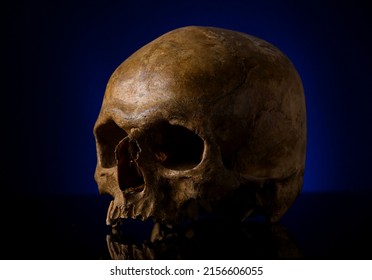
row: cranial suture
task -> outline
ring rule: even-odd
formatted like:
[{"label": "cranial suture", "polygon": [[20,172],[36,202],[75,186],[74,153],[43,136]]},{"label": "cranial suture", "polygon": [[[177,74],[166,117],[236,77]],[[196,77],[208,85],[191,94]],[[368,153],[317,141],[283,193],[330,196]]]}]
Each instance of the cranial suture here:
[{"label": "cranial suture", "polygon": [[113,197],[107,213],[107,224],[115,225],[123,218],[152,218],[167,225],[179,224],[186,219],[197,219],[202,212],[226,216],[232,219],[243,220],[251,215],[262,214],[271,222],[277,222],[301,193],[305,164],[306,138],[306,115],[304,94],[301,80],[293,64],[283,53],[271,44],[256,37],[239,32],[219,28],[190,26],[170,31],[144,46],[124,61],[114,72],[108,82],[101,109],[94,128],[97,152],[97,163],[95,178],[101,194],[108,194]]}]

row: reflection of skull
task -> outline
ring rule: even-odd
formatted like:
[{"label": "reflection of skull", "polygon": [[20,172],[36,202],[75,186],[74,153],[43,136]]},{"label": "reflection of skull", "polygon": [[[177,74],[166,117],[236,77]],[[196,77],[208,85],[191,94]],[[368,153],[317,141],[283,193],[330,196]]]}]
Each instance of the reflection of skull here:
[{"label": "reflection of skull", "polygon": [[167,33],[137,51],[119,66],[112,75],[107,86],[100,114],[94,128],[98,160],[95,176],[100,192],[114,196],[108,211],[107,224],[115,224],[121,218],[152,217],[167,224],[177,223],[186,218],[195,218],[201,213],[217,213],[240,219],[256,213],[262,213],[272,222],[278,221],[300,193],[304,171],[306,140],[306,123],[304,94],[300,78],[291,62],[279,50],[263,40],[239,32],[207,27],[185,27]]}]

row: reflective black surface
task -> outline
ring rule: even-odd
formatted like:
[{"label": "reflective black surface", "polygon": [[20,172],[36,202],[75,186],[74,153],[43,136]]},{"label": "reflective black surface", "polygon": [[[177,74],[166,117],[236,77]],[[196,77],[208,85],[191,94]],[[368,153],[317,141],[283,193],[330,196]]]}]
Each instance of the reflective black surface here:
[{"label": "reflective black surface", "polygon": [[277,226],[270,226],[263,223],[259,217],[240,224],[214,219],[202,219],[196,223],[184,225],[175,231],[165,234],[166,238],[150,243],[151,232],[154,225],[152,221],[143,222],[134,220],[126,220],[118,230],[112,231],[111,227],[105,225],[105,217],[110,198],[103,196],[82,197],[72,196],[8,198],[1,198],[2,218],[0,259],[7,259],[140,259],[316,259],[372,259],[372,193],[345,193],[341,194],[329,193],[303,193]]},{"label": "reflective black surface", "polygon": [[[186,224],[179,227],[170,229],[164,226],[160,230],[160,234],[154,234],[157,230],[153,231],[152,237],[159,237],[151,242],[147,240],[140,243],[130,242],[126,233],[127,224],[119,231],[114,230],[107,238],[107,246],[109,250],[111,258],[120,260],[129,259],[203,259],[211,260],[226,259],[295,259],[302,258],[299,245],[293,236],[281,225],[270,225],[257,221],[251,221],[243,223],[234,222],[214,217],[205,217],[195,222]],[[153,228],[158,228],[158,224]]]}]

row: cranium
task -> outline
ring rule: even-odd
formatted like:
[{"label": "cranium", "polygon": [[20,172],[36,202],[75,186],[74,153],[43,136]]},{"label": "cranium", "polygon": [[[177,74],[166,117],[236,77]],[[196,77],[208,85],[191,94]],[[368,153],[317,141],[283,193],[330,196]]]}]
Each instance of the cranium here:
[{"label": "cranium", "polygon": [[202,213],[212,213],[240,220],[260,212],[271,222],[277,222],[301,193],[305,165],[306,127],[305,101],[301,80],[291,61],[278,49],[264,40],[238,32],[219,28],[189,26],[168,32],[138,50],[121,64],[114,72],[108,82],[101,109],[94,128],[98,160],[95,175],[100,194],[110,194],[113,198],[107,213],[107,224],[115,225],[122,218],[151,218],[168,225],[176,224],[186,219],[195,219]]}]

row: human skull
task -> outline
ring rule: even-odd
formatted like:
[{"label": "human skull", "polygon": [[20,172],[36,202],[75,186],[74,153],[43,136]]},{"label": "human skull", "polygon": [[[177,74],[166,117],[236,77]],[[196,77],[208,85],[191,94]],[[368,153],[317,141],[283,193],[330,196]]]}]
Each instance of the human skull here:
[{"label": "human skull", "polygon": [[264,40],[243,33],[219,28],[188,26],[170,31],[141,48],[122,63],[114,72],[108,82],[100,112],[94,128],[97,152],[97,163],[95,178],[101,194],[108,194],[113,197],[107,213],[107,224],[116,225],[121,218],[152,218],[167,225],[177,224],[187,219],[195,219],[203,213],[210,213],[243,220],[251,215],[262,213],[271,222],[277,222],[300,194],[304,175],[306,142],[306,117],[304,93],[300,77],[290,60],[278,49]]}]

